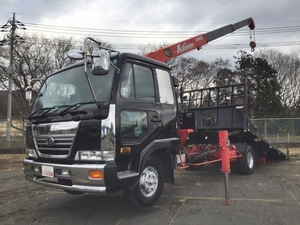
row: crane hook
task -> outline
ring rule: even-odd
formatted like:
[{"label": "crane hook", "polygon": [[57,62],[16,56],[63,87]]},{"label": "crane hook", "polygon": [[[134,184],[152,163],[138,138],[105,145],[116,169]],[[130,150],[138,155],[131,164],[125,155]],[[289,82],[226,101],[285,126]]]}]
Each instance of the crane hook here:
[{"label": "crane hook", "polygon": [[252,53],[253,52],[255,51],[256,44],[255,41],[251,41],[249,45],[250,45]]}]

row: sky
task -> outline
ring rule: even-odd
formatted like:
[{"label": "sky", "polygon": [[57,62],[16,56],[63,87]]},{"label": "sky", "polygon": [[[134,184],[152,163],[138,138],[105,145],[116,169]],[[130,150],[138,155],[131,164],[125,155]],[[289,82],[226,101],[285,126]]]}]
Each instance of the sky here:
[{"label": "sky", "polygon": [[[78,45],[83,45],[82,39],[88,36],[99,39],[104,42],[112,44],[116,50],[137,53],[141,53],[141,46],[147,45],[172,44],[200,34],[208,32],[223,26],[235,23],[250,17],[254,19],[256,27],[255,36],[251,35],[252,39],[256,41],[257,46],[255,51],[274,48],[288,54],[300,50],[300,0],[211,0],[207,1],[199,0],[89,0],[0,0],[0,26],[4,25],[15,13],[16,19],[25,25],[26,31],[19,30],[15,31],[20,34],[23,32],[40,34],[48,38],[59,37],[72,37],[78,41]],[[230,59],[232,62],[240,49],[252,54],[249,45],[250,39],[249,28],[245,27],[227,36],[218,39],[202,47],[200,51],[195,50],[183,55],[210,62],[217,58]],[[0,41],[4,38],[5,33],[0,33]]]}]

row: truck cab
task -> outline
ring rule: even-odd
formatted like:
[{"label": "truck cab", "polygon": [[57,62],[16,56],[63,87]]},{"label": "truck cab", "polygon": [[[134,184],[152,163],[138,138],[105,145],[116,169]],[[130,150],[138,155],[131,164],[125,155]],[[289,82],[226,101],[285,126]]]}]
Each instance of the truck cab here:
[{"label": "truck cab", "polygon": [[178,109],[177,95],[175,89],[176,81],[172,76],[169,67],[164,63],[139,55],[128,53],[110,53],[109,58],[109,67],[106,72],[99,72],[91,60],[84,58],[84,62],[79,62],[65,68],[49,76],[43,83],[33,103],[28,120],[26,136],[26,148],[27,158],[23,160],[23,167],[26,179],[35,183],[61,189],[72,194],[78,194],[86,192],[97,193],[112,193],[118,191],[122,191],[127,195],[140,207],[148,207],[154,204],[160,196],[165,182],[174,183],[173,169],[175,165],[174,161],[179,141],[176,132]]}]

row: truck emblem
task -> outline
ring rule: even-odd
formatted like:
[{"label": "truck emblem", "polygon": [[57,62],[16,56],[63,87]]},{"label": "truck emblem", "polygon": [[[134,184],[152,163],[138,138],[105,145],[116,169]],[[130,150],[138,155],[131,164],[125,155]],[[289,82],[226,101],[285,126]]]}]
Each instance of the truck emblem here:
[{"label": "truck emblem", "polygon": [[168,48],[164,50],[164,52],[166,56],[171,57],[172,56],[172,52],[170,48]]},{"label": "truck emblem", "polygon": [[46,144],[49,146],[53,146],[55,143],[55,139],[52,137],[48,137],[46,140]]}]

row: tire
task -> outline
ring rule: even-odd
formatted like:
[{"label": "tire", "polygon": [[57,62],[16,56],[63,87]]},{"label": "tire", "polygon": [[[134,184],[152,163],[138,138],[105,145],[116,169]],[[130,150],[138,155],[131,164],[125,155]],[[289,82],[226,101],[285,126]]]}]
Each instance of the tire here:
[{"label": "tire", "polygon": [[143,208],[147,208],[152,206],[156,203],[160,196],[162,192],[164,185],[165,175],[163,166],[160,160],[156,157],[152,155],[146,162],[144,167],[140,175],[139,180],[136,186],[129,190],[124,190],[123,192],[125,196],[130,198],[138,207]]},{"label": "tire", "polygon": [[245,175],[249,175],[253,174],[255,166],[255,153],[252,147],[248,145],[246,145],[244,149],[243,156],[237,159],[237,165],[239,170],[241,174]]},{"label": "tire", "polygon": [[241,174],[240,169],[239,171],[237,160],[235,161],[231,161],[230,163],[230,167],[231,173],[240,174]]}]

